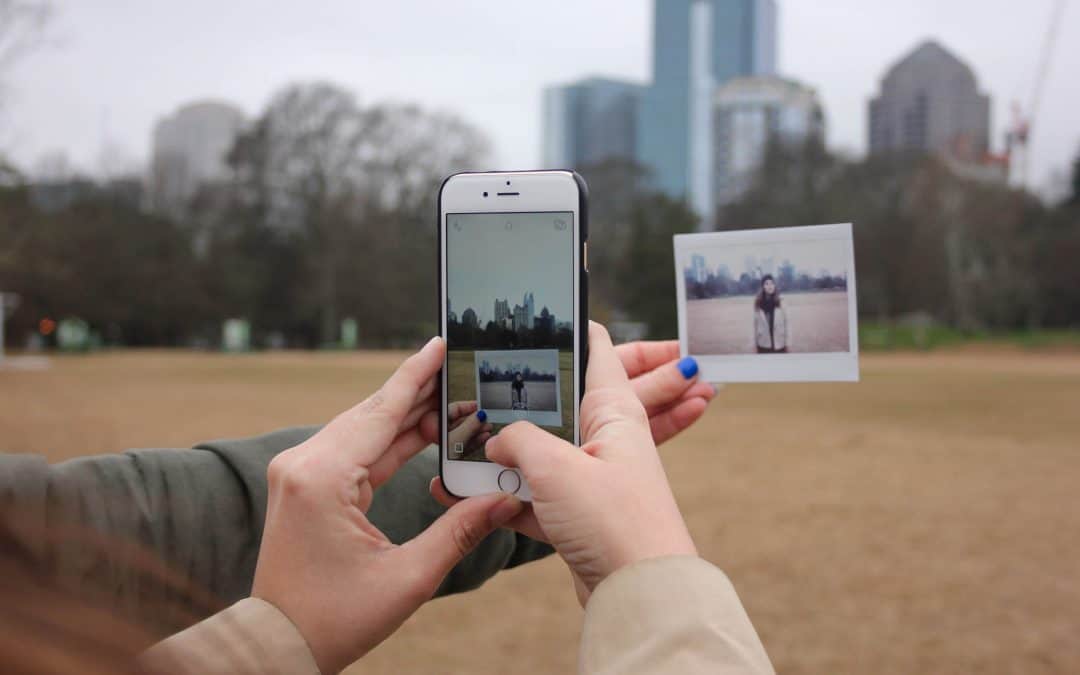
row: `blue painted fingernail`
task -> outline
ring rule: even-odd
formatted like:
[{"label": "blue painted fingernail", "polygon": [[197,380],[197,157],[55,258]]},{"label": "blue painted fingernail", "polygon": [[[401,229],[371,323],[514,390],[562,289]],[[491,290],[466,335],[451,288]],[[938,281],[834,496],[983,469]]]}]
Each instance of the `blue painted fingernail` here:
[{"label": "blue painted fingernail", "polygon": [[699,369],[697,361],[691,356],[687,356],[680,360],[677,365],[685,379],[691,379],[697,374]]},{"label": "blue painted fingernail", "polygon": [[477,413],[477,417],[481,422],[485,422],[488,416],[485,410],[479,410]]}]

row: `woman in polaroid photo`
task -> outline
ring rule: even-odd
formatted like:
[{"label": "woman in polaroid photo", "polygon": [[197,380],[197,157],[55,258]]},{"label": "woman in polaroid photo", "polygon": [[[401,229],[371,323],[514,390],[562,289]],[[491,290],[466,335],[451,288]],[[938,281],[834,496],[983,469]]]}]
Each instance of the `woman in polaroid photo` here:
[{"label": "woman in polaroid photo", "polygon": [[516,410],[526,410],[528,407],[528,396],[523,376],[521,372],[517,372],[512,382],[512,408]]},{"label": "woman in polaroid photo", "polygon": [[756,295],[754,304],[755,310],[754,327],[756,348],[758,354],[773,353],[787,353],[789,340],[787,315],[782,305],[781,300],[774,277],[770,274],[766,274],[762,279],[760,292]]}]

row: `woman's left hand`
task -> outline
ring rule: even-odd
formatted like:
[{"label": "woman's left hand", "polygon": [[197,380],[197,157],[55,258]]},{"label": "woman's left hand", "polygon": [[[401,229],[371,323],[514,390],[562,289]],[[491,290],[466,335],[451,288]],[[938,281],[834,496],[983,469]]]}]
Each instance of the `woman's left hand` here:
[{"label": "woman's left hand", "polygon": [[693,357],[680,358],[679,341],[667,341],[638,341],[617,345],[615,350],[631,382],[632,389],[646,409],[654,441],[658,445],[669,440],[689,427],[701,417],[719,389],[712,384],[698,379],[699,366]]},{"label": "woman's left hand", "polygon": [[336,418],[306,442],[279,455],[270,463],[268,512],[251,595],[273,604],[291,620],[308,644],[322,674],[335,673],[355,661],[395,631],[423,602],[430,599],[447,573],[491,532],[508,522],[521,511],[522,503],[503,493],[470,498],[457,503],[416,538],[399,546],[392,543],[365,516],[376,488],[428,443],[420,429],[438,428],[434,410],[435,378],[444,361],[445,344],[437,337],[405,362],[376,394]]}]

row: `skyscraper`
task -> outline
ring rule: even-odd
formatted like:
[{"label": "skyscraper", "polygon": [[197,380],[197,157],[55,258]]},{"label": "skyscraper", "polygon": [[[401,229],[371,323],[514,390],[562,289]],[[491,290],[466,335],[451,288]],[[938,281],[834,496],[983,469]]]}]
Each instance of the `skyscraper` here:
[{"label": "skyscraper", "polygon": [[534,326],[534,322],[536,314],[535,309],[535,305],[533,293],[530,292],[525,294],[524,299],[525,321],[525,326],[531,330]]},{"label": "skyscraper", "polygon": [[543,166],[547,168],[575,168],[611,159],[634,159],[636,155],[637,117],[643,85],[614,79],[593,77],[566,85],[545,87],[542,106],[543,132],[542,150]]},{"label": "skyscraper", "polygon": [[975,75],[969,66],[936,42],[927,40],[887,71],[881,82],[881,93],[869,103],[869,147],[871,154],[906,150],[944,154],[963,161],[980,161],[989,150],[990,138],[990,101],[988,96],[979,92]]},{"label": "skyscraper", "polygon": [[654,186],[674,197],[686,197],[699,214],[708,218],[713,210],[712,98],[715,87],[734,77],[775,74],[776,65],[776,31],[777,13],[775,0],[657,0],[654,4],[654,29],[653,84],[644,95],[638,121],[637,160],[652,172]]},{"label": "skyscraper", "polygon": [[185,105],[169,116],[159,121],[154,128],[149,183],[149,195],[156,210],[175,215],[184,212],[189,201],[201,184],[224,177],[227,173],[226,156],[245,122],[245,115],[238,107],[224,102],[207,101]]},{"label": "skyscraper", "polygon": [[794,81],[774,76],[734,78],[718,89],[714,98],[715,196],[717,204],[726,205],[739,198],[749,186],[763,159],[768,143],[800,144],[814,137],[824,140],[824,114],[816,92],[811,88]]},{"label": "skyscraper", "polygon": [[498,327],[503,327],[507,321],[513,317],[507,299],[501,300],[496,299],[494,309],[494,321]]}]

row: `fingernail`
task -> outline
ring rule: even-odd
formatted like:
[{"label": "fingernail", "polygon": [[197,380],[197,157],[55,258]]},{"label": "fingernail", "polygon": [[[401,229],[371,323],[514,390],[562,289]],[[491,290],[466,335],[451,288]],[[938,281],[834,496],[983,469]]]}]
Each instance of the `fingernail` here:
[{"label": "fingernail", "polygon": [[488,416],[486,412],[487,411],[485,411],[481,409],[476,413],[477,417],[480,422],[486,422]]},{"label": "fingernail", "polygon": [[680,360],[677,365],[684,378],[689,380],[697,374],[699,369],[697,361],[691,356],[687,356]]},{"label": "fingernail", "polygon": [[718,394],[719,394],[720,391],[722,387],[722,385],[714,383],[712,385],[714,396]]},{"label": "fingernail", "polygon": [[489,518],[492,524],[498,527],[504,524],[520,513],[523,507],[523,503],[518,499],[510,495],[506,495],[495,504],[489,512]]}]

